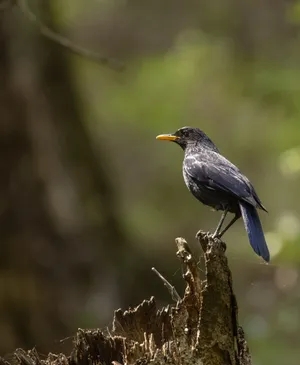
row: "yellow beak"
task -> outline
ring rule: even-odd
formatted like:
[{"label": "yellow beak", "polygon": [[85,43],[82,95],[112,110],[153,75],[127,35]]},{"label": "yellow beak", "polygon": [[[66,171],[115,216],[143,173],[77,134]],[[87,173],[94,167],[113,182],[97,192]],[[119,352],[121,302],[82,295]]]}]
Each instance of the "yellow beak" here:
[{"label": "yellow beak", "polygon": [[163,135],[159,135],[155,138],[158,140],[163,140],[174,141],[178,139],[179,139],[179,137],[171,134],[161,134]]}]

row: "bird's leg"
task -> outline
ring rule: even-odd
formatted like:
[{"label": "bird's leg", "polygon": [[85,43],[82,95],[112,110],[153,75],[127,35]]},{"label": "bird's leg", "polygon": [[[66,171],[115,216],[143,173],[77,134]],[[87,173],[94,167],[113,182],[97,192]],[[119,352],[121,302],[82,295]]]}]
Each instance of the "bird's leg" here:
[{"label": "bird's leg", "polygon": [[218,237],[219,237],[219,232],[222,226],[228,212],[228,208],[226,208],[223,213],[216,229],[213,235],[213,238]]},{"label": "bird's leg", "polygon": [[221,238],[226,231],[241,217],[241,214],[240,213],[236,213],[234,217],[223,230],[219,233],[217,237],[220,238]]}]

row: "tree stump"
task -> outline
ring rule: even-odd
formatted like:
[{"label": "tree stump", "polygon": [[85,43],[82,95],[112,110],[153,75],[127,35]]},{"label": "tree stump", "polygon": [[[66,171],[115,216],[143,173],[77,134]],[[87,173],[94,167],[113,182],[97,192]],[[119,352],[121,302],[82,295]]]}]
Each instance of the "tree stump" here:
[{"label": "tree stump", "polygon": [[[145,300],[135,308],[124,311],[116,310],[114,315],[112,332],[107,336],[100,330],[85,330],[79,329],[76,336],[73,349],[70,355],[59,354],[55,355],[50,353],[46,360],[41,360],[36,350],[26,351],[17,348],[14,355],[18,365],[88,365],[92,364],[107,365],[193,365],[251,365],[251,359],[243,330],[238,323],[238,309],[232,286],[232,279],[225,254],[226,246],[224,242],[213,237],[208,233],[199,231],[196,237],[204,251],[205,271],[205,280],[200,279],[200,271],[187,243],[183,238],[176,238],[177,256],[180,260],[184,270],[183,278],[186,282],[186,288],[182,300],[176,293],[177,303],[160,309],[156,305],[155,299]],[[0,359],[0,365],[10,365],[6,360]],[[169,285],[170,290],[177,291]]]}]

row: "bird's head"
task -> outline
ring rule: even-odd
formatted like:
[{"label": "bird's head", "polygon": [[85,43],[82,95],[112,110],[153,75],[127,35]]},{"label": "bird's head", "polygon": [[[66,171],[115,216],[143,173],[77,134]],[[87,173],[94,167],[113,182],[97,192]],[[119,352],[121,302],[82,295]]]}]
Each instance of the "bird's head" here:
[{"label": "bird's head", "polygon": [[216,150],[216,148],[212,141],[210,140],[204,132],[197,128],[187,127],[182,127],[172,134],[166,134],[158,135],[155,139],[162,140],[166,140],[174,142],[181,146],[184,151],[187,147],[202,146],[200,145]]}]

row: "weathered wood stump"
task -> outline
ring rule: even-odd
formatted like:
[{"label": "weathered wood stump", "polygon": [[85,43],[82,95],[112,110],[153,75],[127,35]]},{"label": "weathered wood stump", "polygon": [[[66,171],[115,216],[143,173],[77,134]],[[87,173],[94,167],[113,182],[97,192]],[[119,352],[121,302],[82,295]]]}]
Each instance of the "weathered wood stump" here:
[{"label": "weathered wood stump", "polygon": [[[185,271],[183,277],[186,282],[185,296],[175,304],[161,309],[157,308],[155,299],[145,300],[135,308],[125,311],[120,310],[115,311],[111,335],[106,335],[100,330],[78,330],[74,343],[74,348],[69,356],[62,354],[49,354],[46,360],[41,360],[36,350],[26,351],[20,349],[16,350],[14,356],[19,365],[87,365],[92,364],[107,365],[111,364],[118,365],[168,365],[251,365],[251,359],[242,328],[238,324],[238,309],[232,286],[232,279],[225,254],[226,246],[221,240],[213,238],[210,234],[199,231],[196,237],[204,251],[205,271],[205,280],[200,279],[198,264],[194,258],[186,241],[182,238],[176,238],[177,254]],[[1,359],[0,365],[10,365],[7,361]]]}]

